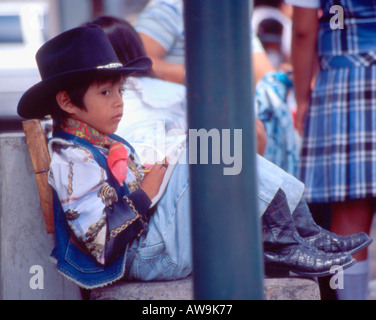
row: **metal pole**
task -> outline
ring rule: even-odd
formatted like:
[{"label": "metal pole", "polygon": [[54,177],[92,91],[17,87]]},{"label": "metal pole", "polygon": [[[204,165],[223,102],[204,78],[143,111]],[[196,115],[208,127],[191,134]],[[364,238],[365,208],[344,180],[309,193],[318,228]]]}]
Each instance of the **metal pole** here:
[{"label": "metal pole", "polygon": [[[186,65],[190,155],[193,255],[194,295],[195,299],[264,299],[262,245],[260,227],[260,220],[257,214],[255,163],[255,147],[253,93],[250,50],[250,5],[248,0],[185,0],[184,5],[186,48]],[[232,167],[225,158],[229,141],[234,159],[233,168],[241,162],[241,169],[238,175],[235,170],[226,176],[223,169]],[[202,164],[205,160],[205,148],[201,149],[201,145],[208,148],[208,164]],[[241,142],[241,155],[236,147],[236,142]],[[230,141],[227,135],[229,131],[231,135]],[[192,164],[196,159],[198,164]],[[206,146],[207,141],[211,142]]]}]

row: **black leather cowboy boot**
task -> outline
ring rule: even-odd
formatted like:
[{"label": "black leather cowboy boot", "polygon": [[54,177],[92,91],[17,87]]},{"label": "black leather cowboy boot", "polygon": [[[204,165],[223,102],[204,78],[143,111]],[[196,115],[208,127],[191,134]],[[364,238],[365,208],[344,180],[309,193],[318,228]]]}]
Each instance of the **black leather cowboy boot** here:
[{"label": "black leather cowboy boot", "polygon": [[296,228],[299,234],[306,242],[324,252],[349,252],[351,255],[365,248],[371,244],[372,240],[367,234],[363,232],[351,235],[343,236],[328,231],[317,225],[314,221],[307,205],[303,199],[298,205],[292,215]]},{"label": "black leather cowboy boot", "polygon": [[321,251],[315,247],[313,247],[306,242],[298,235],[288,207],[284,197],[279,197],[278,192],[276,196],[268,207],[262,218],[263,228],[264,259],[266,275],[280,271],[290,271],[303,276],[314,277],[330,276],[330,269],[334,266],[339,266],[345,269],[356,262],[348,253],[328,253]]}]

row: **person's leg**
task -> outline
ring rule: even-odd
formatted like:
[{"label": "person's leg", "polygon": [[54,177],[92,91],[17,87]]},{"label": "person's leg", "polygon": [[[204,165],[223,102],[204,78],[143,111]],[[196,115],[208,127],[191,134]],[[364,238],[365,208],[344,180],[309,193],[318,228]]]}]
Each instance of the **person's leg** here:
[{"label": "person's leg", "polygon": [[304,184],[298,180],[293,176],[261,156],[257,155],[258,190],[259,206],[259,215],[261,216],[273,199],[280,188],[286,196],[286,201],[290,212],[293,212],[303,195],[304,191]]},{"label": "person's leg", "polygon": [[[369,199],[363,199],[361,200],[355,200],[332,204],[332,214],[331,231],[339,234],[346,235],[358,232],[365,232],[369,235],[373,216],[373,200]],[[368,260],[368,250],[365,249],[353,255],[359,263],[344,271],[344,285],[343,289],[337,289],[337,295],[339,300],[368,300],[368,294],[369,265]]]},{"label": "person's leg", "polygon": [[[160,280],[172,280],[186,277],[191,273],[192,269],[191,234],[190,199],[189,188],[189,177],[188,164],[176,164],[176,166],[164,194],[158,203],[155,211],[152,215],[149,222],[149,229],[146,235],[134,242],[130,251],[130,256],[133,261],[128,271],[127,280],[141,280],[145,281]],[[185,157],[184,153],[181,157]]]},{"label": "person's leg", "polygon": [[[369,234],[373,216],[373,203],[371,199],[364,199],[362,200],[354,200],[343,202],[333,203],[331,207],[332,212],[331,227],[331,231],[337,234],[346,235],[362,232]],[[367,259],[368,254],[367,248],[353,255],[357,261],[361,261]]]},{"label": "person's leg", "polygon": [[[189,190],[189,184],[188,165],[178,164],[175,169],[165,192],[149,222],[149,230],[146,236],[143,236],[132,245],[131,254],[133,261],[129,268],[128,279],[149,280],[170,280],[187,276],[192,269]],[[308,276],[320,276],[324,273],[328,273],[330,266],[335,265],[341,265],[345,267],[352,263],[351,257],[345,254],[327,254],[307,245],[298,235],[291,217],[290,205],[284,192],[280,190],[280,197],[275,197],[265,189],[264,194],[268,196],[272,195],[273,199],[265,212],[258,211],[266,226],[264,237],[264,245],[266,249],[266,264],[299,272]],[[300,190],[297,195],[302,195]],[[271,179],[271,184],[275,183]],[[260,203],[266,200],[262,199]]]}]

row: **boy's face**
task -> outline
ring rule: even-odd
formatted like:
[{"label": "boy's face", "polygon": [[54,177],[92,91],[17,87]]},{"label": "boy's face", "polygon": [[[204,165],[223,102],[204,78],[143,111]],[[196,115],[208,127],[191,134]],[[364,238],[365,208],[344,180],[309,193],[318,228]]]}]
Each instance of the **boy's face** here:
[{"label": "boy's face", "polygon": [[103,83],[98,83],[96,82],[90,85],[84,96],[83,100],[86,110],[81,109],[77,107],[72,117],[83,122],[84,122],[98,131],[107,135],[112,134],[116,131],[119,123],[123,115],[123,101],[122,97],[123,91],[124,79],[117,82],[108,81]]}]

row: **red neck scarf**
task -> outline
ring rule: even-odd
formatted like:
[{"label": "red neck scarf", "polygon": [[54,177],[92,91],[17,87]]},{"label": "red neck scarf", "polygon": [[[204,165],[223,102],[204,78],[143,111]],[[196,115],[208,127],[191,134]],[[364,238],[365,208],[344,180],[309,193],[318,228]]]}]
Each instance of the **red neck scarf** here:
[{"label": "red neck scarf", "polygon": [[101,133],[95,129],[80,121],[71,118],[67,118],[61,128],[62,130],[66,132],[81,138],[89,142],[94,145],[109,149],[109,153],[107,159],[107,164],[110,170],[121,186],[126,179],[127,167],[128,155],[127,150],[121,142],[118,142],[111,139],[108,136]]}]

